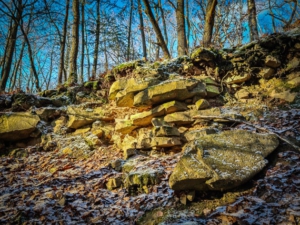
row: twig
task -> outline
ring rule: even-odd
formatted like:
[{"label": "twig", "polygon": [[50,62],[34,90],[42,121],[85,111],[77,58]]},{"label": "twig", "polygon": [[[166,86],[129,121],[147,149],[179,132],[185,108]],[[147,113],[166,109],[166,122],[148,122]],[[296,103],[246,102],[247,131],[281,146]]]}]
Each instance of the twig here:
[{"label": "twig", "polygon": [[262,131],[264,131],[270,134],[276,135],[279,139],[285,142],[290,145],[295,149],[300,152],[300,147],[294,144],[287,139],[282,137],[276,133],[269,130],[269,129],[256,125],[253,124],[246,121],[226,117],[218,116],[206,116],[198,115],[193,117],[195,119],[207,119],[211,120],[216,119],[222,119],[230,121],[239,123],[243,123],[247,125],[251,126]]}]

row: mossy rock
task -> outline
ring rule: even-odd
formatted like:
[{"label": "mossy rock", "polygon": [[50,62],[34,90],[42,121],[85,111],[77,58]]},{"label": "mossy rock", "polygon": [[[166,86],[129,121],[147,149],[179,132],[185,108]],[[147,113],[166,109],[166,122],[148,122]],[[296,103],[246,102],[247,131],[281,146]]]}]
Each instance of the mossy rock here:
[{"label": "mossy rock", "polygon": [[100,86],[99,88],[100,81],[88,81],[84,83],[84,87],[89,89],[98,90],[99,90]]},{"label": "mossy rock", "polygon": [[198,48],[196,49],[192,52],[191,57],[190,57],[192,61],[197,62],[201,61],[205,61],[207,62],[215,60],[217,55],[212,51],[208,49],[202,48]]},{"label": "mossy rock", "polygon": [[142,63],[142,61],[138,60],[136,61],[131,61],[120,64],[116,66],[111,70],[111,74],[115,75],[113,76],[118,76],[118,75],[122,77],[122,76],[126,76],[127,75],[135,69],[138,65]]}]

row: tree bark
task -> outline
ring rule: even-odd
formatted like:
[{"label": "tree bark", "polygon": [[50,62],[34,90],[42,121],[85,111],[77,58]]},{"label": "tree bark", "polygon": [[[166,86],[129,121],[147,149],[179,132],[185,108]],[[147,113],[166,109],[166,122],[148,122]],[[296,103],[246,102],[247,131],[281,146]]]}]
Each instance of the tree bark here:
[{"label": "tree bark", "polygon": [[168,59],[170,58],[170,54],[164,39],[160,29],[151,10],[151,8],[148,0],[143,0],[145,7],[145,11],[148,16],[151,23],[155,32],[160,43],[159,43],[163,51],[164,56],[167,60]]},{"label": "tree bark", "polygon": [[22,10],[23,12],[22,4],[22,0],[17,0],[16,16],[12,15],[13,17],[13,21],[11,24],[9,31],[8,40],[7,38],[5,57],[3,60],[3,67],[1,75],[0,88],[0,92],[5,91],[6,86],[9,76],[11,68],[13,56],[16,44],[16,42],[18,27],[20,21],[22,17]]},{"label": "tree bark", "polygon": [[205,22],[203,40],[203,45],[204,47],[208,47],[211,45],[212,35],[213,30],[214,26],[215,9],[217,4],[217,0],[208,0],[208,3],[206,9]]},{"label": "tree bark", "polygon": [[131,36],[132,26],[132,22],[133,6],[133,0],[130,0],[130,10],[128,29],[127,45],[127,47],[126,60],[128,61],[130,60],[130,56],[131,48],[130,50],[131,42]]},{"label": "tree bark", "polygon": [[249,17],[248,18],[248,23],[250,31],[250,41],[253,41],[258,39],[259,38],[257,24],[256,13],[256,9],[255,0],[247,0],[248,12]]},{"label": "tree bark", "polygon": [[166,25],[166,23],[164,11],[162,7],[161,0],[158,0],[158,6],[160,10],[163,24],[164,36],[166,45],[168,46],[168,35]]},{"label": "tree bark", "polygon": [[177,38],[178,44],[177,46],[178,56],[186,55],[187,53],[187,49],[186,34],[185,30],[184,7],[184,0],[177,0],[176,16],[177,26]]},{"label": "tree bark", "polygon": [[92,77],[95,78],[96,76],[98,60],[99,43],[100,37],[100,0],[97,0],[97,12],[96,29],[96,36],[95,45],[93,61]]},{"label": "tree bark", "polygon": [[85,44],[84,28],[85,26],[85,16],[84,11],[85,9],[84,4],[86,3],[82,2],[81,5],[81,13],[82,17],[81,22],[81,62],[80,66],[81,64],[80,77],[81,83],[85,82],[84,81],[84,64]]},{"label": "tree bark", "polygon": [[73,0],[72,5],[73,18],[72,33],[72,41],[70,54],[69,71],[68,84],[73,84],[78,82],[77,67],[78,48],[79,46],[79,25],[80,21],[79,4],[79,0]]},{"label": "tree bark", "polygon": [[58,80],[58,84],[60,85],[62,84],[63,74],[64,73],[66,73],[65,66],[64,61],[65,63],[65,49],[67,33],[68,13],[69,15],[69,0],[66,0],[65,18],[64,20],[63,29],[62,39],[60,45],[60,61],[59,65]]},{"label": "tree bark", "polygon": [[187,0],[186,3],[186,13],[187,29],[186,39],[187,47],[187,53],[189,52],[190,40],[189,42],[190,38],[191,23],[190,20],[189,5],[189,1]]},{"label": "tree bark", "polygon": [[140,0],[138,0],[138,10],[140,22],[140,28],[141,34],[142,44],[143,52],[143,56],[145,60],[147,59],[147,55],[146,42],[145,38],[144,23],[143,19],[142,8]]}]

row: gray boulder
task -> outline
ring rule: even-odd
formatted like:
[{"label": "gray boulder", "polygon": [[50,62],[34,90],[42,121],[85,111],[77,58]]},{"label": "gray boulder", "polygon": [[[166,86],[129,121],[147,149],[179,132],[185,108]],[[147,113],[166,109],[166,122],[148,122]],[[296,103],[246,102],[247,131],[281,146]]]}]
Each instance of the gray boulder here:
[{"label": "gray boulder", "polygon": [[207,135],[189,142],[184,148],[184,154],[176,166],[169,180],[170,187],[175,190],[197,190],[201,191],[208,190],[227,190],[238,186],[246,182],[263,169],[267,162],[265,157],[273,151],[278,146],[279,142],[276,136],[271,134],[259,134],[241,130],[233,130],[215,134]]}]

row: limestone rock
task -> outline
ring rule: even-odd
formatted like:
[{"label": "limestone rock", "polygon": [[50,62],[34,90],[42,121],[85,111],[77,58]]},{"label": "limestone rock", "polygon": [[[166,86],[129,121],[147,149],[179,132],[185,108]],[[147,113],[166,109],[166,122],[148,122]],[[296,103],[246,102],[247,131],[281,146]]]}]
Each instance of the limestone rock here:
[{"label": "limestone rock", "polygon": [[37,115],[33,115],[28,113],[0,113],[0,140],[9,141],[14,141],[28,138],[34,130],[36,130],[37,125],[40,120],[40,119]]},{"label": "limestone rock", "polygon": [[273,56],[269,55],[268,55],[265,60],[265,65],[272,68],[276,68],[280,66],[281,64],[280,60],[279,60]]},{"label": "limestone rock", "polygon": [[157,118],[153,118],[151,121],[151,122],[154,127],[165,126],[171,126],[170,124],[165,121],[163,117],[159,117]]},{"label": "limestone rock", "polygon": [[152,86],[140,92],[134,96],[134,106],[139,107],[147,107],[169,101],[175,100],[182,101],[186,99],[191,98],[196,95],[202,96],[206,96],[205,85],[201,82],[194,79],[175,79],[171,80],[168,80],[157,85]]},{"label": "limestone rock", "polygon": [[52,120],[60,116],[61,112],[61,110],[56,108],[49,107],[45,107],[43,108],[39,108],[35,110],[35,113],[43,120],[47,121]]},{"label": "limestone rock", "polygon": [[239,90],[235,93],[235,97],[238,99],[249,99],[251,95],[251,93],[247,90],[243,88]]},{"label": "limestone rock", "polygon": [[125,186],[129,188],[129,187],[133,186],[137,186],[141,188],[145,186],[158,184],[160,181],[160,176],[162,175],[162,171],[149,168],[145,169],[140,169],[136,171],[131,171],[128,175],[125,180]]},{"label": "limestone rock", "polygon": [[114,177],[116,178],[112,178],[108,179],[108,182],[106,184],[107,189],[110,190],[111,190],[121,187],[122,183],[122,178],[120,177]]},{"label": "limestone rock", "polygon": [[133,126],[133,122],[132,120],[124,119],[116,119],[116,122],[115,131],[123,134],[128,134],[130,133],[137,128],[139,127],[134,125]]},{"label": "limestone rock", "polygon": [[210,107],[210,105],[208,101],[204,99],[200,99],[195,103],[196,107],[197,110],[206,109]]},{"label": "limestone rock", "polygon": [[91,124],[95,121],[95,119],[87,118],[82,116],[70,115],[69,114],[69,118],[67,126],[70,128],[77,129],[83,126]]},{"label": "limestone rock", "polygon": [[128,159],[131,156],[135,154],[135,153],[137,142],[136,138],[132,137],[133,136],[126,135],[123,140],[122,144],[122,148],[124,157],[124,159]]},{"label": "limestone rock", "polygon": [[121,91],[116,94],[116,105],[119,107],[133,107],[134,97],[134,93],[132,92],[128,93],[124,90]]},{"label": "limestone rock", "polygon": [[221,94],[219,87],[218,87],[214,85],[206,85],[206,89],[207,97],[215,97]]},{"label": "limestone rock", "polygon": [[151,140],[151,147],[163,147],[161,148],[168,147],[178,146],[182,145],[181,141],[179,137],[153,137]]},{"label": "limestone rock", "polygon": [[[119,90],[117,94],[115,96],[117,106],[122,107],[132,107],[135,93],[136,93],[143,90],[160,82],[160,80],[156,78],[149,78],[143,79],[131,78],[126,80],[126,83],[123,89]],[[112,99],[114,99],[113,96],[112,94]],[[114,89],[116,88],[114,87],[113,87]]]},{"label": "limestone rock", "polygon": [[165,122],[177,124],[175,125],[182,125],[191,124],[196,120],[192,118],[193,114],[191,111],[186,111],[184,112],[177,112],[170,114],[166,115],[164,118]]},{"label": "limestone rock", "polygon": [[136,114],[131,116],[130,118],[133,122],[133,125],[138,126],[146,126],[150,125],[153,118],[163,116],[167,114],[180,111],[184,111],[188,109],[186,105],[183,103],[176,101],[170,101],[172,102],[168,102],[156,107],[151,110]]},{"label": "limestone rock", "polygon": [[68,117],[69,115],[69,120],[67,126],[70,128],[77,129],[83,126],[91,124],[98,119],[99,120],[107,121],[111,120],[115,120],[114,119],[110,111],[107,111],[101,107],[91,108],[86,107],[82,106],[68,106],[67,111]]},{"label": "limestone rock", "polygon": [[206,62],[215,60],[216,56],[217,55],[213,52],[207,49],[203,48],[198,48],[194,50],[191,55],[191,59],[196,62],[202,61],[206,61]]},{"label": "limestone rock", "polygon": [[84,159],[90,157],[93,153],[92,148],[93,150],[93,146],[88,144],[85,139],[82,135],[75,135],[64,137],[60,135],[59,135],[50,134],[43,137],[42,144],[44,150],[54,150],[48,147],[50,147],[49,143],[53,143],[55,148],[59,149],[59,154],[69,155],[69,156],[80,159]]},{"label": "limestone rock", "polygon": [[138,130],[137,148],[137,149],[148,150],[146,149],[151,149],[151,142],[153,135],[151,129],[146,128],[142,128]]},{"label": "limestone rock", "polygon": [[283,91],[281,92],[277,92],[274,90],[273,90],[270,95],[271,97],[281,99],[283,100],[291,103],[294,102],[295,99],[298,93],[296,92],[290,92],[290,90]]},{"label": "limestone rock", "polygon": [[300,86],[300,73],[298,74],[299,76],[292,79],[288,80],[287,84],[291,86],[292,88],[296,88]]},{"label": "limestone rock", "polygon": [[265,157],[269,154],[278,146],[279,142],[276,136],[271,134],[256,134],[248,131],[240,130],[233,130],[231,131],[225,131],[221,133],[204,136],[188,143],[185,147],[184,154],[176,166],[169,180],[170,187],[175,190],[224,190],[236,187],[246,182],[263,169],[266,163]]},{"label": "limestone rock", "polygon": [[273,77],[275,73],[275,70],[272,68],[268,68],[267,67],[263,68],[259,73],[259,76],[265,79],[268,79]]},{"label": "limestone rock", "polygon": [[202,128],[204,129],[200,129],[189,131],[184,133],[184,135],[187,140],[187,141],[191,141],[196,140],[204,136],[212,134],[216,134],[218,131],[218,129],[214,128]]},{"label": "limestone rock", "polygon": [[224,80],[226,82],[224,83],[231,84],[239,84],[249,80],[251,78],[251,74],[247,72],[242,72],[239,74],[233,74],[229,76],[229,77]]},{"label": "limestone rock", "polygon": [[175,136],[179,137],[180,135],[180,134],[177,128],[176,127],[166,126],[161,126],[159,127],[154,127],[153,130],[154,136],[159,137],[170,137]]},{"label": "limestone rock", "polygon": [[111,100],[115,100],[115,98],[117,94],[120,90],[122,90],[126,87],[127,81],[126,79],[120,79],[116,81],[111,85],[109,93],[109,99]]}]

